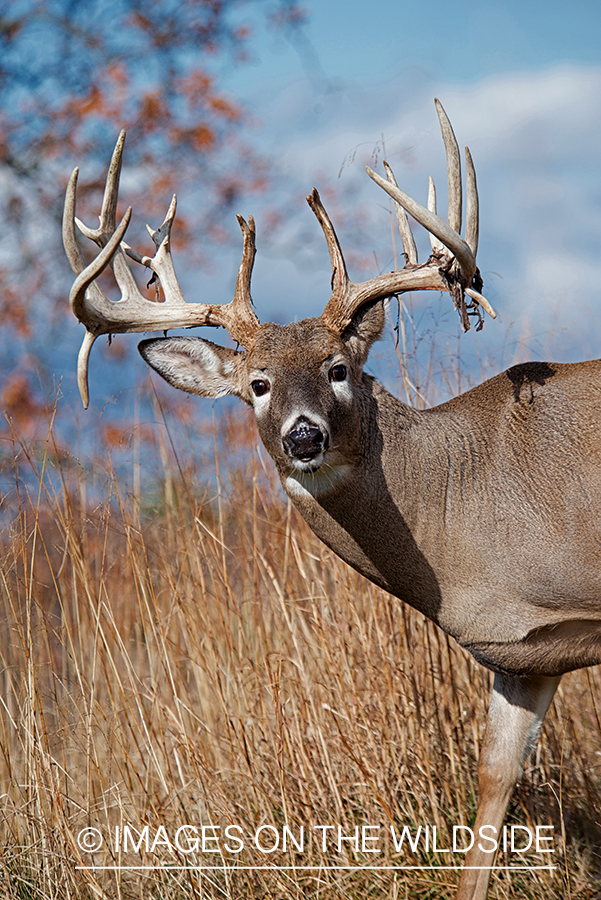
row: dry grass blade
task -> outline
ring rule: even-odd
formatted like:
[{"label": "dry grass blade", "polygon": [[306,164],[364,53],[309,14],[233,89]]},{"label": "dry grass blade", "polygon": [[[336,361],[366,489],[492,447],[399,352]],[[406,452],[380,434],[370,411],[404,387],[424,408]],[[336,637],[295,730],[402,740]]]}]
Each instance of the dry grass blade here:
[{"label": "dry grass blade", "polygon": [[[218,503],[194,506],[183,459],[172,469],[168,503],[152,517],[137,514],[144,498],[131,500],[114,478],[103,503],[87,507],[77,471],[65,471],[57,464],[50,435],[41,464],[29,450],[29,477],[38,479],[35,493],[18,481],[6,502],[1,535],[0,746],[2,861],[0,896],[54,898],[155,898],[372,897],[451,898],[456,873],[324,869],[328,866],[436,865],[442,858],[424,847],[396,854],[389,828],[436,826],[445,837],[453,824],[472,822],[476,760],[464,749],[477,747],[489,677],[430,624],[350,571],[312,536],[283,499],[254,452],[252,464],[230,463],[221,455]],[[494,881],[493,898],[565,898],[568,881],[572,899],[596,896],[591,889],[599,862],[597,831],[601,804],[599,695],[601,679],[597,669],[567,677],[511,812],[510,822],[554,824],[558,835],[565,829],[565,847],[558,846],[556,862],[566,864],[554,877],[517,874]],[[174,843],[178,827],[205,828],[205,847]],[[377,856],[356,848],[352,839],[366,825],[379,837]],[[226,428],[238,445],[255,443],[243,420],[231,419]],[[89,853],[80,836],[85,828],[98,828],[104,845]],[[186,867],[172,870],[90,869],[90,864],[107,867],[153,865]],[[190,866],[268,866],[226,872]],[[242,853],[229,852],[238,836],[245,842]],[[341,826],[326,832],[314,826]]]}]

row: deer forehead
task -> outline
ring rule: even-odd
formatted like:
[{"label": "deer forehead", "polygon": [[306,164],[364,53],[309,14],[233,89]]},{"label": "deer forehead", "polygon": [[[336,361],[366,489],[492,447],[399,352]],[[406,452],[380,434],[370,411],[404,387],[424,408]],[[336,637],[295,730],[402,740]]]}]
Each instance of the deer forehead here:
[{"label": "deer forehead", "polygon": [[309,318],[299,322],[283,325],[266,323],[260,327],[256,340],[247,357],[247,367],[249,372],[262,372],[278,375],[306,374],[320,372],[325,362],[348,355],[344,344],[341,339],[318,319]]}]

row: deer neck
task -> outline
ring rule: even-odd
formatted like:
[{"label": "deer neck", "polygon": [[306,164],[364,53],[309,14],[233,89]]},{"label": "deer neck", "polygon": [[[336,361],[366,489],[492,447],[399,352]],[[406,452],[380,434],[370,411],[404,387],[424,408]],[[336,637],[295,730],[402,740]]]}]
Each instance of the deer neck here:
[{"label": "deer neck", "polygon": [[310,487],[295,482],[280,471],[283,485],[295,506],[311,528],[333,551],[370,580],[412,605],[433,620],[438,621],[440,594],[437,577],[428,559],[428,546],[435,546],[437,538],[430,525],[433,509],[429,502],[427,521],[419,514],[424,508],[424,492],[437,496],[441,492],[432,485],[426,450],[421,444],[420,425],[423,414],[403,404],[372,379],[364,376],[365,389],[360,398],[361,439],[355,461],[335,480],[330,491],[312,493]]}]

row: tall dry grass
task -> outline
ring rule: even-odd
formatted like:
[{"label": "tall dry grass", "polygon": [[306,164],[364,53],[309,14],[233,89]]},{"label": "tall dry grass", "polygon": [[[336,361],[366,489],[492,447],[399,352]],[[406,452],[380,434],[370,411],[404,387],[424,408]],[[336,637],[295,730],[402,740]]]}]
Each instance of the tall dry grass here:
[{"label": "tall dry grass", "polygon": [[[0,762],[1,896],[29,898],[335,898],[451,898],[458,875],[454,869],[402,870],[385,867],[461,865],[461,858],[424,849],[423,829],[437,826],[438,847],[448,848],[453,824],[472,824],[476,801],[476,771],[491,676],[429,622],[349,569],[315,538],[285,500],[247,414],[227,412],[215,428],[215,458],[207,475],[172,431],[161,430],[157,456],[163,472],[156,480],[140,478],[140,467],[150,466],[149,451],[134,453],[133,489],[113,473],[101,447],[91,474],[59,451],[51,429],[45,442],[32,448],[14,436],[14,480],[0,506]],[[555,872],[498,872],[493,879],[490,898],[600,898],[601,774],[601,673],[595,668],[565,677],[509,811],[510,824],[555,826]],[[411,373],[407,335],[399,328],[400,387],[419,405],[420,385]],[[185,852],[172,844],[178,827],[205,827],[205,852]],[[418,850],[396,853],[389,826],[423,828]],[[377,842],[337,841],[337,830],[328,830],[325,852],[319,826],[332,826],[351,838],[362,825]],[[80,847],[77,836],[89,827],[99,830],[104,845],[94,853]],[[549,858],[505,853],[497,864],[546,864]],[[115,828],[141,838],[139,851],[115,847]],[[289,828],[287,850],[265,850]],[[304,827],[303,851],[296,850],[290,835],[298,841]],[[263,851],[251,840],[260,828]]]}]

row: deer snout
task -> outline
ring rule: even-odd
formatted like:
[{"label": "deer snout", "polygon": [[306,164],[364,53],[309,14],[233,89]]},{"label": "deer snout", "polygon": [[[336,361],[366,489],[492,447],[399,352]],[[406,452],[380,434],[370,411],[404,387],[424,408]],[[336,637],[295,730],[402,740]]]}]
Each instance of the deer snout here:
[{"label": "deer snout", "polygon": [[326,430],[314,425],[307,418],[299,417],[294,424],[291,430],[287,432],[282,439],[283,446],[286,453],[291,459],[304,463],[311,462],[326,451],[329,443],[329,436]]}]

